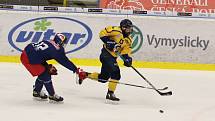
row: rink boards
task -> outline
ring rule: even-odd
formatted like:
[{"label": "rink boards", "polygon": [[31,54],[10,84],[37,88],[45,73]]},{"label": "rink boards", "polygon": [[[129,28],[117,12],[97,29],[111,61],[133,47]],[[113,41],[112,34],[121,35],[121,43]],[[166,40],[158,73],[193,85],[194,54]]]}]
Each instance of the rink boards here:
[{"label": "rink boards", "polygon": [[[52,39],[55,33],[65,33],[68,38],[66,49],[67,55],[77,64],[82,65],[97,66],[101,64],[98,59],[102,45],[98,35],[100,30],[109,25],[118,26],[120,21],[125,18],[131,19],[135,27],[132,36],[134,41],[132,46],[134,66],[138,67],[151,68],[185,69],[204,70],[215,70],[215,55],[213,55],[215,43],[214,39],[215,23],[215,19],[197,18],[167,17],[125,15],[97,14],[75,13],[40,12],[22,11],[7,11],[1,10],[0,13],[1,22],[0,29],[0,62],[19,62],[19,56],[24,47],[31,42],[38,42],[42,40],[47,40]],[[119,65],[122,65],[121,60]]]}]

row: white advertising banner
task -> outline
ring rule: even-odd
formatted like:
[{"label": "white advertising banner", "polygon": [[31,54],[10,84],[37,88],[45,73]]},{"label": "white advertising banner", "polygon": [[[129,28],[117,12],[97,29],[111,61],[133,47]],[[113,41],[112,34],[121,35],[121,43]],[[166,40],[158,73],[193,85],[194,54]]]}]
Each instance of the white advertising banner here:
[{"label": "white advertising banner", "polygon": [[118,26],[121,20],[127,18],[131,19],[134,25],[134,31],[132,35],[134,41],[132,47],[134,60],[156,62],[180,62],[213,64],[215,61],[215,39],[215,20],[211,19],[191,18],[163,17],[138,16],[128,15],[93,14],[79,13],[67,13],[43,12],[7,11],[2,10],[0,16],[0,51],[0,55],[19,55],[26,45],[32,42],[37,42],[43,40],[47,40],[52,39],[55,33],[64,33],[68,39],[66,49],[68,56],[72,58],[87,58],[98,59],[102,46],[102,42],[99,38],[99,31],[110,25]]},{"label": "white advertising banner", "polygon": [[[172,17],[166,18],[168,17],[141,17],[135,18],[137,17],[132,17],[131,19],[137,27],[135,32],[142,33],[143,38],[143,42],[142,46],[134,55],[137,60],[151,61],[160,62],[179,62],[202,63],[208,63],[212,64],[215,63],[215,57],[214,53],[215,49],[215,33],[214,35],[215,27],[215,20],[209,19],[178,18]],[[141,33],[138,37],[138,34],[134,36],[141,38]]]}]

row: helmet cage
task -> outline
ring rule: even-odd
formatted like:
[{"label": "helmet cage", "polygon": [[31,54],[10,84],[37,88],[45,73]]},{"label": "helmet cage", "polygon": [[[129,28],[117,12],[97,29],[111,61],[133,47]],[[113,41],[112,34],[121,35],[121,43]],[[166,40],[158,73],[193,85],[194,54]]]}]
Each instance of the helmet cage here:
[{"label": "helmet cage", "polygon": [[61,46],[64,46],[65,42],[67,39],[65,36],[65,35],[58,33],[57,33],[54,38],[55,43]]}]

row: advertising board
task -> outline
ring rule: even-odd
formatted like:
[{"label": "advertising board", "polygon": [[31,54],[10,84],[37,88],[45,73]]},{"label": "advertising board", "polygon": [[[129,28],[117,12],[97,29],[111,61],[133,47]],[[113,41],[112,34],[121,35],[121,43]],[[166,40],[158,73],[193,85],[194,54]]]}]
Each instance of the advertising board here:
[{"label": "advertising board", "polygon": [[201,64],[213,64],[215,61],[215,55],[213,54],[215,50],[215,33],[214,35],[215,27],[215,20],[211,19],[191,18],[165,17],[143,16],[121,15],[88,14],[80,13],[73,14],[69,13],[57,13],[51,12],[49,13],[45,12],[41,13],[29,12],[14,12],[16,11],[8,12],[9,11],[0,13],[1,20],[0,31],[0,56],[19,56],[26,45],[32,42],[38,42],[42,40],[47,40],[52,39],[55,33],[64,33],[68,39],[66,50],[67,55],[72,58],[93,59],[98,59],[103,44],[99,37],[99,32],[107,26],[111,25],[114,26],[118,26],[121,20],[127,18],[133,22],[134,26],[134,31],[132,34],[133,42],[132,47],[133,57],[135,61],[158,62],[194,63]]}]

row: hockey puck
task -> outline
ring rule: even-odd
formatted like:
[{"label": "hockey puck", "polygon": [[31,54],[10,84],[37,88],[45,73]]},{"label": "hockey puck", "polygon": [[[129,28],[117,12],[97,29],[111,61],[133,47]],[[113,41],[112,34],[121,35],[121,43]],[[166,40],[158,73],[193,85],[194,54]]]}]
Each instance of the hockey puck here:
[{"label": "hockey puck", "polygon": [[159,110],[160,113],[164,113],[164,111],[163,110]]}]

